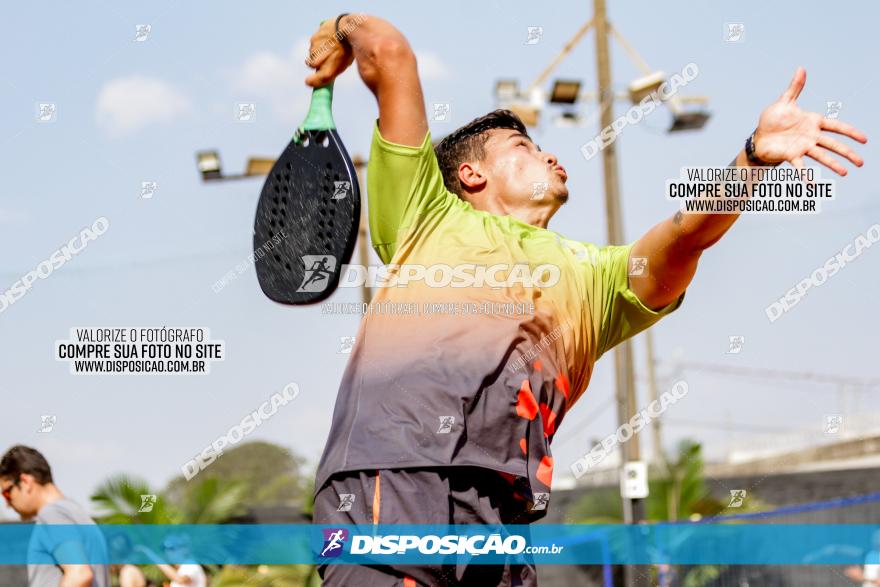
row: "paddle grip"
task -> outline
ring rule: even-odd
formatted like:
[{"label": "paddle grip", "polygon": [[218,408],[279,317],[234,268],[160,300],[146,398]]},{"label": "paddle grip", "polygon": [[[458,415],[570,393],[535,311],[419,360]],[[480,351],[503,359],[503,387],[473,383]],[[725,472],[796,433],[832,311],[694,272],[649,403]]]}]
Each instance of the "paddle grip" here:
[{"label": "paddle grip", "polygon": [[332,115],[332,103],[333,83],[313,90],[311,100],[310,107],[305,120],[299,128],[304,131],[311,130],[326,130],[335,129],[335,124]]}]

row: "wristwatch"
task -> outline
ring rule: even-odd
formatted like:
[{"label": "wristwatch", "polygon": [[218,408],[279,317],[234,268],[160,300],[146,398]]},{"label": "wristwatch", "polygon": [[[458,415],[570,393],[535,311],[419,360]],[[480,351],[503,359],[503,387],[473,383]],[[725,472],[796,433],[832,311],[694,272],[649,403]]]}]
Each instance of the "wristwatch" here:
[{"label": "wristwatch", "polygon": [[764,167],[773,167],[778,166],[781,162],[773,163],[769,163],[762,160],[756,156],[755,151],[754,137],[755,137],[756,130],[750,134],[745,143],[745,151],[748,161],[754,165]]},{"label": "wristwatch", "polygon": [[339,25],[342,18],[349,15],[351,13],[342,13],[336,18],[335,25],[335,35],[338,41],[342,44],[346,45],[350,47],[350,44],[346,38],[346,35],[340,33]]}]

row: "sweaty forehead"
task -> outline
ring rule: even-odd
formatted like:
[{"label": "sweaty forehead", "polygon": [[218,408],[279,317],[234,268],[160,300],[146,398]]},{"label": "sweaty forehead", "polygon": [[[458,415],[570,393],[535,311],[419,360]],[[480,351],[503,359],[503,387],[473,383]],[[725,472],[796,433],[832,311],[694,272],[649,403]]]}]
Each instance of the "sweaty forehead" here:
[{"label": "sweaty forehead", "polygon": [[490,150],[494,150],[496,148],[501,148],[508,144],[512,145],[515,144],[515,139],[519,139],[523,138],[531,142],[531,138],[517,130],[513,129],[496,129],[487,130],[489,137],[486,143],[486,147]]},{"label": "sweaty forehead", "polygon": [[502,141],[507,140],[515,136],[526,136],[515,129],[498,128],[488,129],[487,133],[489,134],[490,140],[495,141]]}]

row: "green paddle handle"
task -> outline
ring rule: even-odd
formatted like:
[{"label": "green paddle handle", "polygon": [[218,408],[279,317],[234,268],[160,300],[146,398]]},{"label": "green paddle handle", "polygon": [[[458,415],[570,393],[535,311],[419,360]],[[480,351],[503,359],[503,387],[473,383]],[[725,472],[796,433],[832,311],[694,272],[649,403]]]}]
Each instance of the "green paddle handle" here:
[{"label": "green paddle handle", "polygon": [[[332,104],[333,82],[325,86],[314,89],[312,94],[310,107],[305,120],[299,128],[299,131],[316,130],[328,130],[335,129],[335,124],[332,117]],[[322,20],[320,24],[326,22]]]},{"label": "green paddle handle", "polygon": [[326,86],[314,89],[312,94],[310,107],[306,118],[300,127],[300,131],[315,130],[328,130],[335,129],[335,124],[332,115],[332,104],[333,84],[332,82]]}]

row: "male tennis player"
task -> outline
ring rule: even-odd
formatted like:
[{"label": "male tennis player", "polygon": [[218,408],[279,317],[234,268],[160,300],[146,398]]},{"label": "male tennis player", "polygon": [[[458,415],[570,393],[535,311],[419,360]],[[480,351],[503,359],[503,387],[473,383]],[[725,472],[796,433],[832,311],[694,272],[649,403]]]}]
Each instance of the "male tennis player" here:
[{"label": "male tennis player", "polygon": [[[314,519],[317,524],[522,524],[543,517],[549,504],[553,466],[550,444],[564,416],[586,389],[595,362],[608,350],[679,308],[703,251],[720,240],[738,216],[676,213],[630,245],[602,247],[562,238],[546,226],[568,197],[567,174],[554,155],[537,147],[518,118],[508,111],[495,111],[455,130],[433,150],[415,56],[403,34],[380,17],[344,15],[324,22],[311,39],[309,86],[326,86],[356,60],[360,76],[378,100],[379,117],[374,130],[368,170],[369,224],[373,246],[383,262],[427,270],[423,279],[411,279],[405,287],[378,288],[372,311],[364,317],[338,393],[330,434],[317,474]],[[801,110],[795,103],[807,75],[799,68],[785,93],[761,114],[757,129],[735,160],[735,166],[774,165],[786,161],[801,169],[806,155],[844,176],[846,170],[830,153],[835,152],[861,167],[862,158],[827,132],[866,142],[865,136],[849,125]],[[430,567],[323,565],[320,572],[329,586],[452,585],[536,585],[533,565]],[[457,304],[468,315],[425,314],[425,304]],[[461,272],[463,287],[437,286],[446,265]],[[531,281],[515,267],[535,268],[557,268]],[[489,267],[480,286],[476,266]],[[637,266],[641,275],[630,278],[629,267]]]}]

